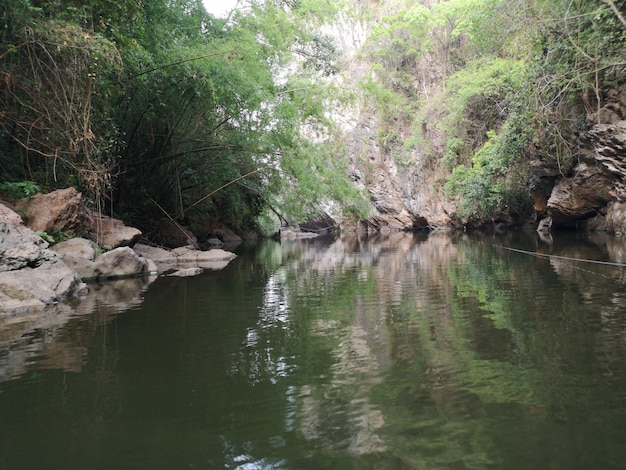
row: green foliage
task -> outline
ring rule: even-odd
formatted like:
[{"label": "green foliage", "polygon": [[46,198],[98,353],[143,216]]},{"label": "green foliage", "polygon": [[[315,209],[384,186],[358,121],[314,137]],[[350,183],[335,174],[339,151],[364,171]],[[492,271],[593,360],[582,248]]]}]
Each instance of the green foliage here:
[{"label": "green foliage", "polygon": [[[266,203],[286,205],[278,209],[295,214],[318,210],[322,200],[345,196],[347,208],[362,197],[349,191],[342,160],[334,163],[332,153],[321,155],[320,146],[308,143],[312,133],[328,139],[332,131],[324,114],[327,99],[339,97],[321,79],[336,72],[337,51],[332,41],[318,27],[341,11],[342,3],[317,0],[250,2],[250,9],[237,11],[227,22],[207,14],[200,0],[157,0],[149,2],[122,0],[96,0],[87,4],[73,0],[46,2],[22,0],[2,8],[4,30],[0,60],[3,66],[2,134],[0,176],[5,180],[33,179],[47,188],[72,185],[87,191],[94,205],[111,207],[148,232],[161,217],[174,216],[181,220],[211,213],[242,232],[252,230]],[[325,171],[311,172],[313,166]]]},{"label": "green foliage", "polygon": [[[614,2],[574,0],[453,0],[444,2],[405,2],[380,19],[372,34],[368,49],[373,73],[362,85],[380,116],[379,141],[388,155],[401,162],[438,162],[437,178],[447,182],[446,193],[458,203],[459,215],[472,221],[527,216],[529,204],[524,188],[530,171],[525,155],[529,153],[546,161],[554,160],[554,170],[567,175],[577,150],[572,143],[584,122],[581,95],[590,94],[596,106],[603,99],[605,85],[622,81],[626,35],[623,8],[616,14]],[[404,159],[401,142],[425,142],[431,145],[409,147],[425,154],[416,159]]]},{"label": "green foliage", "polygon": [[460,165],[455,168],[445,186],[447,194],[459,201],[458,211],[460,216],[466,218],[470,221],[495,220],[501,216],[521,219],[523,215],[528,215],[530,205],[526,191],[527,178],[524,174],[523,150],[526,144],[526,137],[521,129],[516,129],[510,121],[499,133],[488,131],[488,141],[473,155],[471,167]]},{"label": "green foliage", "polygon": [[38,231],[34,233],[43,239],[47,242],[51,244],[55,244],[71,239],[74,235],[70,233],[57,229],[50,234],[44,231]]},{"label": "green foliage", "polygon": [[120,58],[114,45],[102,36],[79,27],[73,21],[47,20],[38,17],[46,9],[33,7],[12,11],[10,21],[13,27],[5,32],[4,46],[14,47],[0,56],[3,72],[0,90],[1,131],[4,137],[0,149],[0,177],[7,180],[31,179],[47,189],[75,184],[97,201],[110,183],[117,139],[117,128],[111,119],[108,101],[111,95],[113,77],[121,65]]},{"label": "green foliage", "polygon": [[[145,230],[165,215],[183,219],[211,214],[244,231],[254,230],[269,204],[278,212],[297,219],[318,212],[333,201],[341,201],[350,218],[367,214],[367,198],[355,191],[345,176],[347,160],[327,113],[342,98],[327,78],[338,70],[338,50],[322,26],[348,10],[346,3],[327,0],[293,0],[253,1],[224,21],[207,14],[200,0],[96,0],[87,3],[76,0],[3,0],[0,4],[1,37],[0,124],[0,178],[4,181],[34,181],[46,190],[73,184],[85,192],[95,207],[111,207]],[[531,146],[540,157],[555,156],[557,169],[565,174],[576,150],[570,144],[572,135],[581,124],[580,95],[586,90],[601,101],[606,85],[622,79],[626,28],[607,0],[453,0],[436,2],[413,1],[384,5],[365,49],[372,68],[360,87],[378,113],[380,145],[396,162],[406,166],[427,161],[442,181],[452,172],[447,192],[457,199],[464,214],[492,215],[518,200],[524,178],[523,146]]]},{"label": "green foliage", "polygon": [[448,171],[452,171],[456,167],[458,162],[459,154],[463,146],[464,142],[461,138],[457,137],[452,137],[447,140],[446,145],[446,151],[443,158],[445,166]]},{"label": "green foliage", "polygon": [[43,191],[37,183],[30,181],[22,181],[20,182],[8,182],[0,183],[0,193],[7,198],[14,200],[32,196]]},{"label": "green foliage", "polygon": [[[464,122],[473,121],[480,124],[480,128],[489,130],[497,127],[509,115],[511,107],[515,105],[518,93],[522,88],[526,78],[526,65],[523,61],[497,58],[489,58],[485,60],[478,60],[462,70],[454,74],[447,79],[447,102],[451,106],[451,110],[448,124],[450,128],[455,128]],[[476,135],[478,141],[485,135]],[[469,127],[476,126],[471,122]]]},{"label": "green foliage", "polygon": [[47,242],[51,244],[57,243],[53,236],[49,235],[47,232],[43,231],[39,231],[35,232],[35,234]]}]

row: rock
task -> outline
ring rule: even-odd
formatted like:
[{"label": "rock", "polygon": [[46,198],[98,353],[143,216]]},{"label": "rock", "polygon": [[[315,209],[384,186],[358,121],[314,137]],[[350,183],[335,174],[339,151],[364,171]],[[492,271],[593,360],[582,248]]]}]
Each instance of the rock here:
[{"label": "rock", "polygon": [[85,257],[74,254],[70,251],[63,251],[63,259],[67,265],[74,269],[83,281],[98,281],[142,276],[150,273],[156,271],[155,265],[148,260],[138,256],[130,247],[120,247],[105,253],[93,261]]},{"label": "rock", "polygon": [[198,267],[193,267],[189,268],[181,269],[169,274],[169,276],[186,277],[192,277],[202,273],[204,271],[202,268]]},{"label": "rock", "polygon": [[588,133],[591,145],[593,146],[595,161],[599,162],[606,170],[622,179],[626,177],[626,160],[624,157],[626,154],[626,119],[612,124],[596,124]]},{"label": "rock", "polygon": [[84,205],[81,193],[72,188],[68,188],[47,194],[38,194],[30,198],[19,200],[15,208],[25,212],[24,221],[32,230],[45,232],[50,234],[56,231],[61,231],[76,234],[88,234],[89,238],[102,247],[109,250],[123,246],[132,246],[142,234],[140,230],[125,225],[122,221],[88,210]]},{"label": "rock", "polygon": [[552,218],[549,216],[547,217],[546,217],[540,221],[537,228],[537,232],[545,234],[546,233],[550,233],[552,226],[553,222]]},{"label": "rock", "polygon": [[0,220],[7,222],[16,228],[23,226],[23,221],[20,216],[11,209],[4,205],[0,203]]},{"label": "rock", "polygon": [[73,238],[63,242],[56,243],[51,249],[63,256],[69,256],[81,258],[90,261],[94,261],[96,256],[96,251],[94,243],[84,238]]},{"label": "rock", "polygon": [[197,246],[197,240],[194,234],[187,228],[178,223],[176,223],[168,219],[161,219],[158,224],[158,233],[155,235],[159,243],[168,248],[174,248],[189,245]]},{"label": "rock", "polygon": [[81,193],[73,188],[66,188],[46,194],[38,194],[29,198],[20,200],[15,204],[16,211],[24,212],[23,218],[26,225],[34,231],[40,231],[50,234],[56,231],[60,231],[78,234],[82,233],[85,227],[89,225],[89,215],[84,206]]},{"label": "rock", "polygon": [[609,205],[607,209],[606,220],[606,227],[607,231],[618,234],[622,235],[626,234],[626,203],[622,202],[614,202]]},{"label": "rock", "polygon": [[[10,215],[10,210],[4,206],[0,206],[0,272],[13,271],[38,264],[43,255],[44,251],[48,247],[48,243],[24,226],[17,214]],[[16,226],[16,221],[14,216],[18,217],[19,221]]]},{"label": "rock", "polygon": [[212,233],[225,243],[241,243],[243,239],[230,229],[223,224],[219,223],[212,228]]},{"label": "rock", "polygon": [[95,262],[87,259],[69,254],[62,254],[63,261],[84,281],[95,281],[98,277],[99,273],[95,271]]},{"label": "rock", "polygon": [[205,243],[210,246],[213,247],[220,247],[224,245],[224,242],[217,238],[208,238]]},{"label": "rock", "polygon": [[92,224],[89,230],[90,238],[96,242],[100,246],[108,250],[111,250],[119,247],[128,246],[132,247],[138,240],[141,237],[142,233],[139,229],[127,226],[120,220],[99,214],[92,213]]},{"label": "rock", "polygon": [[137,276],[144,275],[149,273],[149,268],[147,260],[138,256],[133,249],[126,247],[120,247],[103,254],[95,260],[93,267],[93,275],[84,280],[95,280],[112,279]]},{"label": "rock", "polygon": [[48,244],[29,229],[16,221],[17,214],[13,215],[9,209],[0,204],[0,314],[7,315],[42,310],[47,306],[69,297],[85,294],[87,289],[85,285],[71,268],[66,265],[58,254],[48,248]]},{"label": "rock", "polygon": [[154,260],[147,258],[146,258],[148,270],[148,274],[151,276],[156,276],[159,272],[158,266]]},{"label": "rock", "polygon": [[56,256],[49,259],[41,259],[41,264],[33,268],[29,267],[14,271],[0,273],[0,313],[23,313],[33,310],[40,310],[47,306],[72,296],[84,295],[88,290],[73,270],[68,267],[62,260]]},{"label": "rock", "polygon": [[133,248],[136,254],[147,259],[151,259],[155,262],[167,263],[168,262],[176,263],[176,258],[172,255],[171,251],[158,247],[151,246],[143,244],[136,244]]},{"label": "rock", "polygon": [[558,182],[553,189],[547,205],[548,212],[556,226],[567,226],[596,215],[613,197],[611,190],[613,186],[613,179],[594,166],[581,162],[576,167],[576,175],[571,178],[565,178]]},{"label": "rock", "polygon": [[56,252],[62,257],[64,262],[75,271],[80,278],[84,281],[94,279],[94,262],[96,255],[96,250],[93,242],[83,238],[74,238],[64,242],[60,242],[52,247],[52,250]]},{"label": "rock", "polygon": [[315,238],[319,236],[319,234],[311,232],[299,232],[288,230],[280,230],[278,234],[281,240],[291,240],[302,239]]},{"label": "rock", "polygon": [[214,249],[206,251],[195,250],[190,247],[182,247],[172,250],[172,254],[176,257],[178,266],[198,266],[206,269],[215,270],[220,270],[227,266],[232,259],[236,258],[236,254],[220,249]]},{"label": "rock", "polygon": [[529,195],[535,211],[540,216],[544,215],[547,211],[548,201],[554,185],[553,178],[534,176],[531,180],[529,188]]},{"label": "rock", "polygon": [[201,267],[207,269],[216,270],[224,268],[231,261],[237,257],[237,254],[220,249],[213,249],[206,251],[197,250],[190,246],[181,247],[171,250],[140,244],[134,246],[135,253],[144,258],[153,260],[157,267],[158,273],[167,273],[179,268]]}]

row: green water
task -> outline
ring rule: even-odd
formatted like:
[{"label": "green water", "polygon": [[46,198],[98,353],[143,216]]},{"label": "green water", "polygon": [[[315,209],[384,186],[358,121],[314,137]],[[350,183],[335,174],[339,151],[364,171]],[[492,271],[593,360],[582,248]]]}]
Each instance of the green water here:
[{"label": "green water", "polygon": [[561,235],[549,243],[531,235],[476,236],[395,234],[376,237],[348,237],[282,243],[270,242],[239,248],[239,257],[225,269],[191,278],[159,278],[124,308],[104,297],[60,325],[30,328],[17,338],[5,330],[0,346],[0,468],[5,469],[567,469],[617,469],[626,466],[626,294],[623,267],[583,263],[561,258],[542,258],[508,250],[501,246],[566,257],[626,262],[626,244],[612,237]]}]

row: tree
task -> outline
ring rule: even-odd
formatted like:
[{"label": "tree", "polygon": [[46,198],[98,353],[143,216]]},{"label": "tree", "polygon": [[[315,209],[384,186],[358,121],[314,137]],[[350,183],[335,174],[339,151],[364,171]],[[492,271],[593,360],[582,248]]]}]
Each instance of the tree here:
[{"label": "tree", "polygon": [[[311,145],[312,129],[326,141],[332,132],[325,114],[324,99],[333,95],[323,77],[333,73],[336,54],[332,42],[319,31],[319,15],[338,11],[335,2],[254,2],[225,21],[208,15],[199,0],[162,0],[140,3],[123,0],[96,0],[88,6],[75,0],[47,2],[20,0],[17,8],[4,7],[4,49],[0,58],[5,64],[3,131],[7,142],[1,150],[5,156],[21,147],[23,165],[3,158],[3,179],[47,179],[47,187],[75,184],[81,189],[90,188],[94,203],[109,199],[109,206],[149,232],[155,220],[165,216],[182,220],[199,213],[211,214],[242,230],[254,229],[255,219],[268,205],[278,213],[304,214],[307,206],[313,211],[325,197],[346,196],[349,183],[339,162],[335,171],[311,172],[311,167],[336,168],[326,145]],[[300,197],[289,197],[291,190],[300,191]],[[288,200],[292,205],[280,208]]]}]

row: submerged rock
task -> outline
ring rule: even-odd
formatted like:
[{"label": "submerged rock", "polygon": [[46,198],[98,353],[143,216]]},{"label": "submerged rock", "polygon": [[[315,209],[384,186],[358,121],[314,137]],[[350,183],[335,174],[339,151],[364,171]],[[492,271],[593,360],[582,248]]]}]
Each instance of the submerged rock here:
[{"label": "submerged rock", "polygon": [[184,277],[192,277],[200,274],[204,271],[202,268],[198,267],[189,267],[191,268],[180,269],[176,271],[169,274],[169,276]]}]

